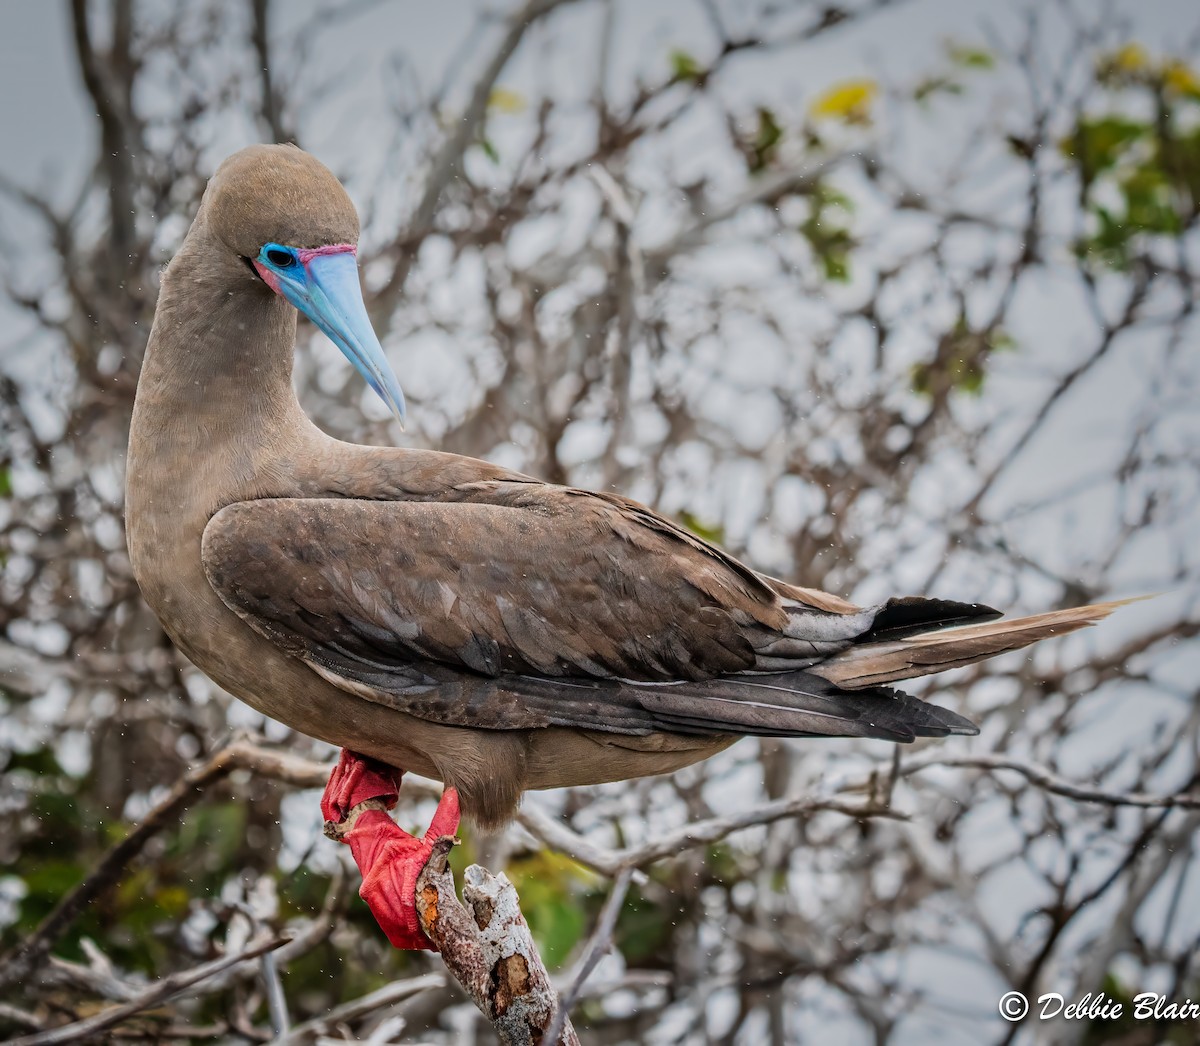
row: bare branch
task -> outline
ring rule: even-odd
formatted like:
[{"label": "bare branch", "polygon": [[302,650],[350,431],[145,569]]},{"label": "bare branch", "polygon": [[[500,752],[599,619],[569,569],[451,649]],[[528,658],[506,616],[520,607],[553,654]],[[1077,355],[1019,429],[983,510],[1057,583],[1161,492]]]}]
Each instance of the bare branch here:
[{"label": "bare branch", "polygon": [[32,935],[7,956],[0,967],[0,984],[10,984],[25,977],[38,965],[61,935],[82,910],[116,883],[126,867],[142,850],[150,839],[202,797],[205,789],[228,774],[237,765],[231,755],[232,746],[218,752],[209,761],[186,775],[121,842],[112,847],[87,878],[63,898]]},{"label": "bare branch", "polygon": [[257,58],[261,89],[261,116],[274,142],[294,141],[294,135],[283,123],[282,102],[272,76],[269,28],[270,18],[270,0],[251,0],[252,12],[252,41]]},{"label": "bare branch", "polygon": [[908,776],[933,767],[953,767],[976,768],[991,772],[1005,770],[1016,772],[1045,791],[1078,801],[1114,806],[1167,809],[1200,809],[1200,794],[1155,795],[1132,792],[1115,792],[1086,787],[1059,776],[1046,768],[1005,756],[980,755],[963,757],[931,757],[903,764],[898,772],[902,776]]},{"label": "bare branch", "polygon": [[532,24],[556,8],[574,0],[526,0],[525,4],[509,17],[502,39],[472,86],[467,107],[433,157],[423,192],[409,219],[398,244],[399,250],[393,272],[372,303],[373,316],[378,324],[386,328],[404,287],[415,253],[415,247],[430,229],[443,192],[462,162],[463,155],[478,135],[495,83]]},{"label": "bare branch", "polygon": [[385,1010],[399,1002],[419,994],[444,987],[448,980],[442,973],[430,973],[394,982],[359,998],[336,1007],[321,1017],[299,1025],[284,1036],[275,1040],[275,1046],[294,1046],[313,1041],[336,1028],[339,1024],[351,1022],[373,1013]]},{"label": "bare branch", "polygon": [[101,163],[108,183],[111,255],[118,268],[118,279],[131,268],[135,239],[134,176],[132,166],[135,147],[131,101],[134,70],[131,52],[132,0],[115,0],[112,6],[114,30],[112,52],[103,56],[97,49],[91,33],[87,0],[70,0],[74,44],[84,84],[95,106],[101,129]]},{"label": "bare branch", "polygon": [[606,875],[616,876],[627,869],[635,869],[700,845],[710,844],[745,828],[764,825],[788,818],[803,817],[822,812],[833,812],[855,819],[880,817],[906,821],[906,815],[885,807],[862,803],[845,803],[834,800],[817,800],[795,797],[762,804],[752,811],[685,824],[641,845],[615,850],[605,849],[590,842],[562,824],[531,809],[523,809],[518,816],[520,823],[536,837],[552,848],[565,853],[582,864]]},{"label": "bare branch", "polygon": [[283,945],[288,937],[272,936],[252,943],[236,954],[224,956],[189,970],[174,974],[156,982],[129,1002],[109,1008],[89,1018],[51,1030],[10,1040],[11,1046],[53,1046],[57,1044],[83,1041],[113,1027],[129,1017],[158,1005],[190,987],[217,975],[234,966],[254,959]]},{"label": "bare branch", "polygon": [[187,773],[125,838],[111,848],[88,877],[64,897],[33,933],[0,963],[0,984],[10,984],[27,976],[41,961],[82,910],[114,886],[126,868],[144,848],[150,839],[202,798],[207,789],[236,769],[247,769],[303,787],[319,787],[328,777],[329,769],[286,753],[269,750],[244,741],[235,741],[219,751],[204,764]]},{"label": "bare branch", "polygon": [[633,879],[633,868],[625,868],[618,875],[603,906],[595,928],[587,943],[569,988],[560,999],[558,1011],[546,1034],[546,1039],[552,1043],[557,1041],[567,1022],[571,1011],[581,996],[586,981],[604,954],[612,944],[612,937],[627,893]]},{"label": "bare branch", "polygon": [[741,194],[721,206],[709,209],[704,214],[663,243],[645,250],[645,265],[652,272],[662,271],[675,256],[693,249],[705,242],[705,234],[712,228],[732,218],[749,207],[775,203],[785,196],[810,194],[822,179],[851,159],[864,157],[860,151],[852,151],[820,161],[804,168],[791,168],[767,172],[752,180]]}]

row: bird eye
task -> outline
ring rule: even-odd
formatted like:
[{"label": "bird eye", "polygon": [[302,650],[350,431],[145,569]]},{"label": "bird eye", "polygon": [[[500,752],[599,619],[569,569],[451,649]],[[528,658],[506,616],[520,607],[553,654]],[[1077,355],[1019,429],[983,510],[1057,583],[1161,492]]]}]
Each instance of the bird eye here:
[{"label": "bird eye", "polygon": [[290,252],[277,248],[268,248],[265,253],[267,260],[273,265],[280,268],[287,268],[291,266],[295,263],[295,258]]}]

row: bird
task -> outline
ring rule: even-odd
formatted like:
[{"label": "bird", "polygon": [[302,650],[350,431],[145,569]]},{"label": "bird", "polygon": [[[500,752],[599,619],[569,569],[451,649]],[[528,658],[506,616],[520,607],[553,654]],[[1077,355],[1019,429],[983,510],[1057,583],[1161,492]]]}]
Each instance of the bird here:
[{"label": "bird", "polygon": [[[760,573],[667,516],[621,495],[547,483],[487,461],[424,449],[356,445],[328,436],[301,409],[291,380],[298,317],[302,312],[337,346],[402,424],[404,395],[365,310],[357,263],[359,216],[345,188],[323,163],[294,145],[252,145],[225,159],[209,180],[190,229],[165,270],[136,392],[126,464],[126,518],[130,562],[143,595],[175,646],[214,682],[269,718],[343,749],[321,803],[329,834],[348,844],[364,876],[360,893],[396,948],[432,948],[415,915],[413,889],[436,837],[456,834],[463,814],[486,829],[510,820],[524,790],[587,785],[671,772],[713,755],[745,736],[880,738],[896,742],[978,733],[963,715],[892,688],[889,684],[965,665],[1098,622],[1119,600],[1007,620],[985,604],[907,595],[867,607]],[[446,785],[428,832],[420,839],[402,832],[389,815],[407,770]]]}]

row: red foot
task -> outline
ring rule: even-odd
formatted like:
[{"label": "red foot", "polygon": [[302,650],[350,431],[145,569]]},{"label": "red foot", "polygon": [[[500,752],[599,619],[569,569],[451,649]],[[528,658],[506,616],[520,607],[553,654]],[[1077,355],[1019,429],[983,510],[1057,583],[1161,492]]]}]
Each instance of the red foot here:
[{"label": "red foot", "polygon": [[[427,832],[421,840],[401,830],[384,810],[370,809],[360,813],[352,828],[340,836],[347,843],[364,879],[359,892],[394,947],[409,950],[437,950],[421,929],[415,906],[415,883],[438,837],[456,834],[460,817],[458,795],[454,788],[446,788]],[[327,820],[341,825],[353,807],[371,799],[379,799],[390,809],[396,802],[403,772],[344,749],[322,797],[322,810]]]}]

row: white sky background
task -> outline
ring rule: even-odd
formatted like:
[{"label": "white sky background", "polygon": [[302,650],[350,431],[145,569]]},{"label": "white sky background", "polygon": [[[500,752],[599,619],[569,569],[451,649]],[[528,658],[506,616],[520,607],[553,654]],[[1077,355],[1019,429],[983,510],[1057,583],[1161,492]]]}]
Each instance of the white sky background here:
[{"label": "white sky background", "polygon": [[[469,31],[472,6],[459,0],[436,4],[392,0],[323,34],[324,50],[312,56],[312,81],[336,87],[304,120],[305,142],[329,164],[364,185],[373,183],[382,157],[380,128],[389,124],[389,98],[396,92],[395,54],[403,52],[405,67],[399,81],[432,90]],[[814,96],[835,80],[870,74],[886,83],[909,83],[939,65],[947,38],[979,43],[985,19],[1004,37],[1019,32],[1019,5],[972,0],[915,0],[820,37],[818,42],[730,68],[722,76],[719,89],[728,97],[770,101],[784,124],[801,116]],[[0,45],[0,133],[0,170],[14,181],[69,201],[85,175],[97,131],[78,77],[63,4],[33,3],[9,6]],[[1091,402],[1105,407],[1089,419],[1059,415],[1027,454],[1019,475],[1025,498],[1057,487],[1063,474],[1077,474],[1079,453],[1127,432],[1118,415],[1122,405],[1136,401],[1129,386],[1149,378],[1134,353],[1117,353],[1089,379]],[[703,59],[713,43],[710,31],[695,2],[621,3],[612,82],[629,83],[634,70],[662,71],[670,48],[683,47]],[[559,102],[582,99],[592,87],[597,57],[591,50],[579,55],[579,41],[593,38],[573,28],[595,12],[568,9],[546,27],[536,30],[500,82],[530,96],[549,90]],[[949,162],[976,118],[995,118],[995,92],[986,92],[988,112],[974,112],[968,103],[944,109],[949,122],[914,122],[904,127],[913,185],[938,185],[938,168]],[[1048,345],[1070,362],[1079,348],[1078,310],[1063,307],[1063,291],[1049,283],[1038,291],[1028,286],[1012,331],[1020,342],[1023,326],[1036,330],[1042,368],[1061,370],[1046,355]],[[1155,52],[1166,51],[1197,18],[1191,0],[1117,4],[1130,20],[1133,35]],[[0,367],[33,377],[43,364],[22,337],[30,322],[0,306]],[[996,360],[985,408],[1003,422],[1005,397],[998,385],[1022,400],[1032,384],[1028,360]],[[418,345],[390,347],[403,383],[425,384],[427,368],[437,369],[436,353]],[[696,148],[675,166],[718,171],[728,164],[727,150],[706,150],[702,127],[691,132]],[[282,38],[312,10],[309,0],[275,4],[275,30]],[[386,172],[396,187],[394,203],[397,217],[410,205],[418,170]],[[212,160],[258,138],[256,127],[233,125]],[[639,230],[651,245],[660,234],[650,218]],[[505,130],[502,116],[488,130],[502,141]],[[753,436],[754,416],[746,417],[746,435]],[[230,1],[231,11],[241,18],[244,6]],[[1002,424],[998,426],[998,452],[1005,446]],[[452,380],[432,381],[433,388],[453,386]],[[477,58],[490,44],[486,39],[472,54]],[[554,39],[570,41],[570,46],[554,48]],[[980,186],[995,199],[985,177]]]},{"label": "white sky background", "polygon": [[[336,169],[373,184],[382,156],[379,131],[389,120],[388,95],[396,81],[392,56],[403,51],[409,71],[426,90],[435,86],[467,30],[475,6],[466,3],[392,0],[325,35],[325,51],[314,56],[314,78],[337,86],[301,127],[308,146]],[[12,180],[69,201],[84,177],[97,131],[77,74],[64,5],[28,2],[5,5],[0,55],[0,170]],[[771,103],[785,124],[803,114],[812,98],[834,81],[864,74],[894,84],[910,82],[938,65],[946,38],[979,44],[985,17],[1009,38],[1018,32],[1017,5],[984,0],[915,0],[768,60],[755,58],[753,79],[733,67],[720,83],[727,96]],[[1112,355],[1089,379],[1079,407],[1059,414],[996,493],[997,504],[1030,500],[1085,472],[1083,460],[1103,469],[1158,373],[1136,346]],[[996,422],[996,452],[1007,446],[1005,419],[1088,348],[1090,334],[1068,289],[1049,278],[1037,286],[1026,280],[1025,298],[1013,310],[1012,332],[1021,344],[1037,342],[1041,357],[997,356],[983,403],[973,408]],[[625,82],[630,68],[661,70],[672,47],[690,50],[702,61],[712,45],[708,25],[693,2],[621,2],[613,81]],[[534,34],[500,84],[530,95],[549,89],[557,99],[581,98],[591,89],[596,54],[551,48],[554,37],[578,41],[587,35],[557,30],[555,22]],[[1110,522],[1115,508],[1098,494],[1081,497],[1070,511],[1031,520],[1035,535],[1017,533],[1019,545],[1038,549],[1047,565],[1071,576],[1086,575],[1088,548]],[[956,104],[947,122],[905,129],[910,174],[918,187],[929,170],[947,162],[975,120],[996,117],[993,109],[973,111],[969,102]],[[1131,35],[1155,53],[1170,52],[1182,31],[1194,30],[1200,11],[1193,0],[1138,0],[1115,5],[1131,22]],[[979,999],[995,985],[965,964],[948,964],[944,956],[909,956],[918,979],[938,994]],[[28,322],[0,304],[0,367],[27,377],[38,373],[39,361],[22,328]],[[1079,755],[1080,772],[1130,739],[1129,725],[1116,718]],[[1162,570],[1155,547],[1145,547],[1125,561],[1129,595]],[[1141,627],[1181,614],[1182,594],[1127,610],[1125,622]],[[437,388],[436,364],[415,360],[419,346],[388,344],[403,384],[408,363],[422,382]],[[277,2],[275,30],[283,36],[311,10],[310,0]],[[963,1041],[959,1029],[926,1025],[907,1028],[906,1042]],[[396,214],[410,204],[417,171],[396,171]],[[1197,367],[1163,395],[1200,402]],[[229,126],[225,153],[257,139],[256,128]],[[701,167],[726,160],[705,154],[703,137],[696,135],[696,150],[686,161]],[[1198,427],[1181,424],[1178,439],[1200,447]],[[1005,892],[1019,887],[1006,881],[990,901],[1002,917]],[[1194,656],[1175,668],[1182,679],[1197,674]],[[913,562],[912,582],[928,575],[929,562]],[[650,223],[640,231],[650,243],[661,231]],[[987,844],[986,822],[975,821],[981,846]],[[1043,594],[1021,593],[1035,607]]]}]

